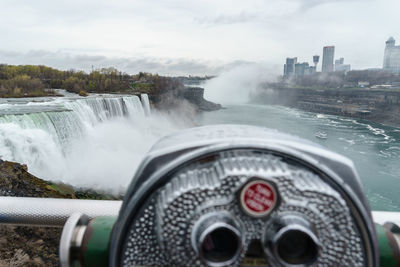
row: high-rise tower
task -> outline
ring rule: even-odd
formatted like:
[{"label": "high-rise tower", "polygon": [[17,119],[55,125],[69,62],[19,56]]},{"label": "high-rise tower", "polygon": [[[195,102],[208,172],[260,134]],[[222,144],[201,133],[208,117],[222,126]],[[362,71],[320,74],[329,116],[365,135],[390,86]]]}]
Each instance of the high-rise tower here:
[{"label": "high-rise tower", "polygon": [[295,58],[287,58],[286,60],[286,64],[284,66],[284,76],[286,77],[290,77],[288,76],[294,75],[295,71],[295,65],[297,62],[297,57],[293,57]]},{"label": "high-rise tower", "polygon": [[386,42],[385,50],[384,55],[383,69],[394,73],[400,73],[400,46],[396,46],[395,43],[395,39],[391,36]]},{"label": "high-rise tower", "polygon": [[330,72],[334,71],[334,55],[335,47],[333,46],[325,46],[323,49],[322,69],[322,72]]}]

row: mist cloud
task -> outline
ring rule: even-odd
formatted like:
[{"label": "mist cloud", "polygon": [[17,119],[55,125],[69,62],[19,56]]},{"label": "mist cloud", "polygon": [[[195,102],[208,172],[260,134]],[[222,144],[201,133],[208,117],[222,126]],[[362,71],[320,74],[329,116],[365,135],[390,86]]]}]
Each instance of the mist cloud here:
[{"label": "mist cloud", "polygon": [[207,18],[209,17],[197,18],[194,20],[200,24],[208,25],[212,26],[219,25],[233,24],[244,23],[256,20],[259,18],[259,15],[255,13],[248,13],[242,12],[237,14],[231,15],[220,15],[215,17]]},{"label": "mist cloud", "polygon": [[262,83],[275,81],[278,73],[276,68],[271,67],[271,65],[248,63],[246,64],[238,65],[226,70],[218,76],[206,82],[205,86],[205,95],[206,99],[223,104],[245,104],[249,102],[252,95],[256,93]]}]

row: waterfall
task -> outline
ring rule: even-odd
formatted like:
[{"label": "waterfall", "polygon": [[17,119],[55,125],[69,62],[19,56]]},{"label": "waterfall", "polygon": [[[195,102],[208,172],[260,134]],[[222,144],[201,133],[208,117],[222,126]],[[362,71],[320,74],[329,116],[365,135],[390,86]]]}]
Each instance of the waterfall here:
[{"label": "waterfall", "polygon": [[[139,98],[140,97],[134,96],[136,97],[123,97],[123,99],[127,108],[128,114],[131,116],[139,116],[143,117],[145,114],[144,109],[142,103]],[[148,107],[150,111],[150,106],[148,106]]]},{"label": "waterfall", "polygon": [[141,97],[142,101],[145,111],[146,115],[149,115],[151,113],[149,99],[147,94],[141,94]]},{"label": "waterfall", "polygon": [[[22,129],[34,129],[41,130],[49,134],[55,143],[62,146],[70,139],[79,137],[83,135],[83,128],[82,121],[78,119],[78,115],[75,113],[67,111],[62,112],[43,112],[26,114],[16,115],[8,115],[0,116],[0,125],[16,125]],[[0,156],[2,156],[1,149],[0,150]]]},{"label": "waterfall", "polygon": [[135,116],[144,116],[144,105],[140,101],[139,97],[135,96],[123,96],[125,97],[113,98],[109,97],[105,98],[95,98],[81,99],[65,103],[65,107],[74,111],[79,115],[81,119],[92,124],[106,120],[114,117]]},{"label": "waterfall", "polygon": [[150,107],[147,94],[142,94],[140,98],[136,96],[103,96],[72,99],[52,99],[45,103],[30,102],[21,104],[0,104],[0,158],[4,160],[16,161],[27,165],[30,172],[39,177],[47,180],[60,181],[74,185],[116,191],[123,190],[130,181],[138,164],[143,156],[155,141],[163,135],[175,130],[175,125],[160,114],[150,112]]}]

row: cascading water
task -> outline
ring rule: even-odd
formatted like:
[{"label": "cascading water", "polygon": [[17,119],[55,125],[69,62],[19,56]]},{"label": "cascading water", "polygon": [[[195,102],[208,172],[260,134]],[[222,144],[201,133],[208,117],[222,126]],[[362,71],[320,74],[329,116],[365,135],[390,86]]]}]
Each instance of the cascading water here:
[{"label": "cascading water", "polygon": [[138,164],[145,153],[158,138],[175,130],[177,126],[168,119],[157,113],[150,114],[150,107],[147,95],[143,94],[140,99],[136,96],[102,96],[73,99],[50,99],[46,101],[37,103],[33,102],[12,104],[0,104],[0,157],[4,160],[14,161],[27,164],[30,172],[44,179],[68,183],[73,185],[118,192],[124,189],[132,177]]},{"label": "cascading water", "polygon": [[146,115],[149,115],[151,113],[149,99],[147,94],[141,94],[141,97],[145,111]]}]

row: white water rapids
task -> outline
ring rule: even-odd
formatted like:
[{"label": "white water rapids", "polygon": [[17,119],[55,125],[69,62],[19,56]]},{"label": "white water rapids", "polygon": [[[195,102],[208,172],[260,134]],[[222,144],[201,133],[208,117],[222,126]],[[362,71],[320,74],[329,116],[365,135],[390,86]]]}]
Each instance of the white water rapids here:
[{"label": "white water rapids", "polygon": [[47,99],[42,102],[28,102],[20,103],[16,102],[0,104],[0,155],[3,160],[8,160],[27,164],[29,171],[33,174],[43,179],[62,182],[78,186],[102,189],[116,193],[122,192],[129,183],[140,161],[154,142],[162,136],[175,130],[179,127],[165,116],[157,113],[151,113],[148,97],[144,94],[140,98],[136,96],[102,96],[73,99]]}]

